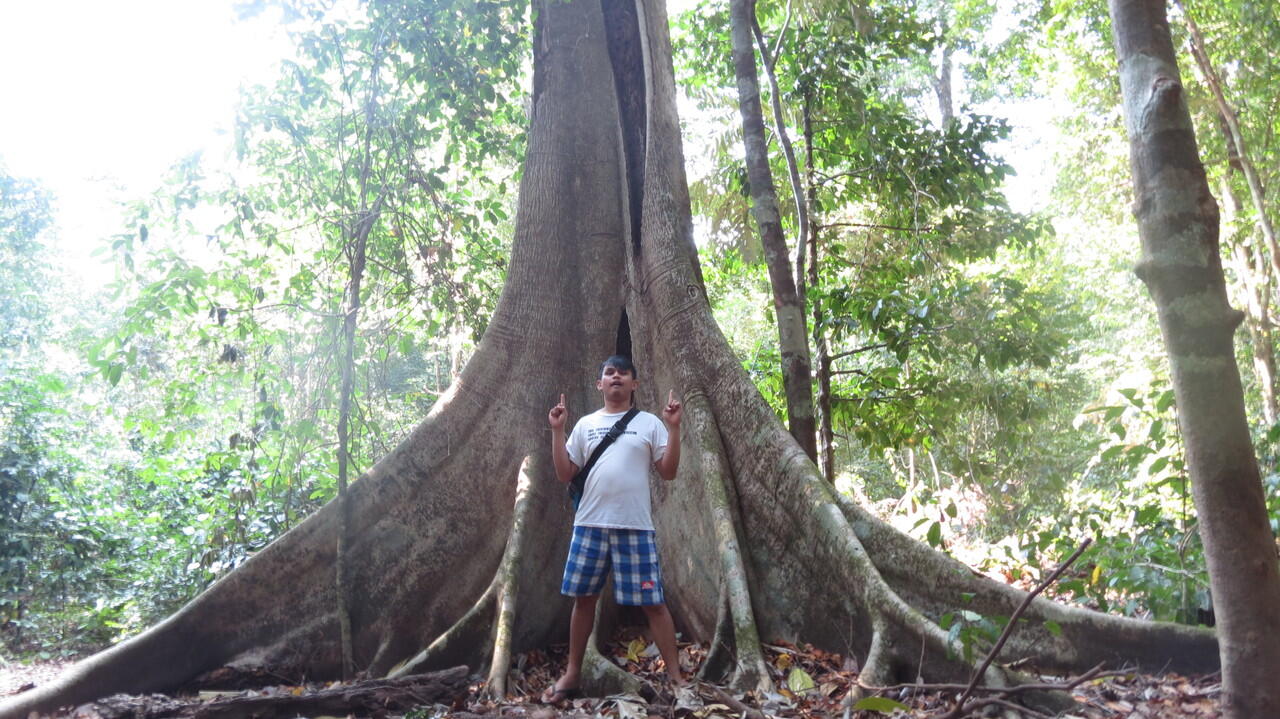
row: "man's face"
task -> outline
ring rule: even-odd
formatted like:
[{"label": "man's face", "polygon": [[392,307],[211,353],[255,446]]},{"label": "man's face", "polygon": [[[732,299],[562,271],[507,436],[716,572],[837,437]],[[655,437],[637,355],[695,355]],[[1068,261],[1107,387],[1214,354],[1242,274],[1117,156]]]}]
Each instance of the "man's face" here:
[{"label": "man's face", "polygon": [[632,372],[619,369],[611,365],[607,365],[603,368],[601,376],[597,382],[597,389],[601,391],[607,401],[616,402],[629,400],[638,383]]}]

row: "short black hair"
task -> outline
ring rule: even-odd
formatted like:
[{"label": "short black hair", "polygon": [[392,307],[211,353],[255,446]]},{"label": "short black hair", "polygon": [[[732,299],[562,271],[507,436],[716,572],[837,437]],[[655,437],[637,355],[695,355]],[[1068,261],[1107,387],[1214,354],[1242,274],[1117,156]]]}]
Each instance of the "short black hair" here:
[{"label": "short black hair", "polygon": [[623,355],[612,355],[604,360],[600,365],[598,372],[598,376],[602,376],[605,368],[611,366],[620,371],[628,372],[632,375],[633,379],[638,379],[638,372],[630,357]]}]

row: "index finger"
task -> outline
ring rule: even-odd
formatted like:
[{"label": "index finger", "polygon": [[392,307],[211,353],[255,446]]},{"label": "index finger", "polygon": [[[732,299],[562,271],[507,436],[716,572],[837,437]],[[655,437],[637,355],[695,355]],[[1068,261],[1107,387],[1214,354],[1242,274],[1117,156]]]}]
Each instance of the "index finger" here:
[{"label": "index finger", "polygon": [[563,392],[560,396],[559,406],[563,406],[565,404],[565,400]]},{"label": "index finger", "polygon": [[670,391],[669,389],[669,397],[668,404],[672,404],[675,402],[674,391],[672,388]]}]

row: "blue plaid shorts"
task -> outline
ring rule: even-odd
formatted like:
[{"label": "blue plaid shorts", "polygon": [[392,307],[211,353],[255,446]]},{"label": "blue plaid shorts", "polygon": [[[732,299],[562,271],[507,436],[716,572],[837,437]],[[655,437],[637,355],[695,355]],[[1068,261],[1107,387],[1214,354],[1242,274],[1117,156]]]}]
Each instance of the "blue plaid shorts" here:
[{"label": "blue plaid shorts", "polygon": [[618,604],[635,606],[663,604],[664,599],[654,531],[575,526],[562,581],[561,593],[570,596],[593,596],[601,593],[612,565],[614,577],[615,598]]}]

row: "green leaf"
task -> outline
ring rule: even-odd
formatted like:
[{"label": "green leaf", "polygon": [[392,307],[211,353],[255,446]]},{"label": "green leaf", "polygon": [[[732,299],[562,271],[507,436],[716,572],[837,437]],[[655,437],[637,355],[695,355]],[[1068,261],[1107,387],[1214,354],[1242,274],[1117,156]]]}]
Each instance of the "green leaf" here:
[{"label": "green leaf", "polygon": [[646,646],[644,640],[636,638],[632,640],[628,645],[626,651],[626,658],[633,663],[639,663],[642,654]]},{"label": "green leaf", "polygon": [[788,676],[787,683],[788,687],[793,693],[798,694],[815,688],[815,682],[809,674],[799,667],[793,667]]},{"label": "green leaf", "polygon": [[1044,625],[1047,631],[1052,635],[1056,637],[1062,637],[1062,628],[1057,622],[1050,620],[1044,622]]},{"label": "green leaf", "polygon": [[942,544],[942,530],[941,523],[937,522],[933,522],[928,530],[927,539],[929,544],[934,547],[940,547]]},{"label": "green leaf", "polygon": [[1158,441],[1163,438],[1164,422],[1161,420],[1154,420],[1151,425],[1148,434],[1149,439],[1153,441]]},{"label": "green leaf", "polygon": [[883,697],[867,697],[860,700],[853,705],[852,709],[856,711],[872,711],[880,713],[892,713],[896,711],[909,711],[910,707],[894,700]]}]

